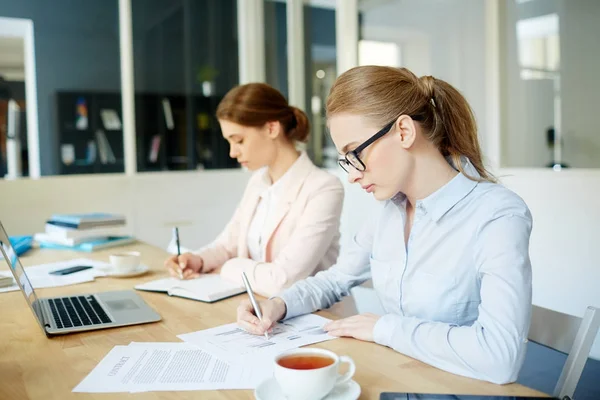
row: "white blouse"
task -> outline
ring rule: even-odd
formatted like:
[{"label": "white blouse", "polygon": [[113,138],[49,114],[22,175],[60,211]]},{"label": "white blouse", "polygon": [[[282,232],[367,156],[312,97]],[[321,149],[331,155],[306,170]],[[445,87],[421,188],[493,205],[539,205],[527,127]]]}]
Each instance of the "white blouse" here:
[{"label": "white blouse", "polygon": [[249,254],[251,259],[258,262],[265,262],[265,254],[267,238],[263,238],[264,229],[270,213],[275,209],[287,185],[285,181],[289,180],[290,172],[298,163],[297,159],[296,161],[284,174],[284,175],[272,185],[266,166],[264,169],[262,178],[269,186],[260,196],[259,202],[257,206],[248,230],[247,242]]}]

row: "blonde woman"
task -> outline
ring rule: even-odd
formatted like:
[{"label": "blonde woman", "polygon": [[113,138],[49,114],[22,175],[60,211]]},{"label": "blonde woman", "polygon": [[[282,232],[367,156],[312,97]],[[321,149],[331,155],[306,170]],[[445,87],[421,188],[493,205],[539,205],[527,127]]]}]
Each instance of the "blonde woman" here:
[{"label": "blonde woman", "polygon": [[375,342],[444,370],[465,376],[500,383],[512,382],[516,379],[524,358],[531,308],[531,267],[528,251],[532,220],[528,207],[517,195],[498,184],[484,168],[473,114],[465,98],[447,82],[428,76],[419,78],[406,69],[366,66],[352,69],[340,76],[332,88],[327,103],[328,123],[333,141],[341,155],[340,164],[348,173],[349,181],[360,185],[383,204],[354,237],[352,248],[342,255],[334,267],[296,284],[273,299],[261,303],[264,320],[261,324],[246,301],[238,307],[238,323],[250,332],[261,334],[275,321],[325,308],[338,301],[353,287],[370,278],[385,310],[385,315],[362,314],[331,322],[324,328],[331,334]]},{"label": "blonde woman", "polygon": [[171,257],[164,262],[172,276],[188,279],[196,278],[202,273],[219,272],[224,278],[242,285],[242,272],[246,273],[254,291],[264,296],[271,296],[297,281],[326,269],[335,263],[339,252],[339,225],[344,194],[342,185],[338,178],[316,167],[304,152],[298,152],[295,142],[305,142],[309,135],[309,122],[304,112],[290,105],[282,94],[267,84],[252,83],[236,87],[228,92],[217,108],[217,116],[224,137],[230,145],[230,157],[237,159],[241,165],[255,172],[250,179],[245,192],[230,222],[214,242],[197,251]]}]

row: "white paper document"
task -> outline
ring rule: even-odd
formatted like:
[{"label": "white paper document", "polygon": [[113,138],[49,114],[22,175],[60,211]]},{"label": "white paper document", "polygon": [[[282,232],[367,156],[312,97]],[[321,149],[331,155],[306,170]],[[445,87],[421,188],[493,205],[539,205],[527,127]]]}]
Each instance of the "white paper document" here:
[{"label": "white paper document", "polygon": [[[34,289],[63,286],[94,281],[96,277],[105,276],[106,273],[95,267],[106,267],[107,263],[81,258],[83,259],[77,259],[28,267],[24,269]],[[52,275],[48,273],[50,272],[79,265],[88,265],[94,267],[93,268],[66,275]],[[19,288],[15,282],[12,286],[0,288],[0,293],[19,290]],[[2,271],[2,275],[10,274],[10,271]]]},{"label": "white paper document", "polygon": [[266,376],[258,376],[250,370],[228,363],[204,350],[188,343],[133,343],[128,346],[115,346],[96,367],[78,386],[74,388],[72,392],[103,393],[126,392],[206,390],[233,389],[249,389],[254,387],[263,380]]},{"label": "white paper document", "polygon": [[315,343],[336,339],[325,332],[322,328],[330,320],[314,314],[309,314],[290,319],[277,324],[269,335],[269,339],[246,332],[235,323],[177,336],[186,342],[192,343],[230,362],[237,362],[250,363],[260,357],[271,361],[274,355],[284,351]]}]

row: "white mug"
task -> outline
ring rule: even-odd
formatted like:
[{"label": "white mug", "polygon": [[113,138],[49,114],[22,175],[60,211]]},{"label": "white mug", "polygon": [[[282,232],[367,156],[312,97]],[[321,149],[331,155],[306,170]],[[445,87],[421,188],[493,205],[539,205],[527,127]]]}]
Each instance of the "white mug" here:
[{"label": "white mug", "polygon": [[109,260],[115,271],[122,273],[130,272],[134,270],[139,266],[141,258],[140,252],[134,251],[129,252],[124,252],[116,254],[110,255]]},{"label": "white mug", "polygon": [[[355,365],[352,359],[346,356],[339,356],[333,352],[324,349],[308,348],[301,348],[288,351],[278,355],[275,359],[274,376],[282,391],[286,398],[292,400],[314,400],[321,399],[331,392],[336,385],[342,384],[350,380],[355,372]],[[314,356],[327,358],[333,361],[330,365],[314,369],[294,369],[284,367],[278,363],[283,358],[289,356]],[[343,376],[338,376],[339,367],[341,363],[348,363],[349,369]]]}]

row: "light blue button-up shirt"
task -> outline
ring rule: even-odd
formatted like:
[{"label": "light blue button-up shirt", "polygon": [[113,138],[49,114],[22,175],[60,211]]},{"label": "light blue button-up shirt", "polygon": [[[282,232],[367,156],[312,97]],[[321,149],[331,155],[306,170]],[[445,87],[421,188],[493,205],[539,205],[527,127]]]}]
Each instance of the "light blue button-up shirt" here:
[{"label": "light blue button-up shirt", "polygon": [[[498,184],[472,181],[460,173],[447,184],[423,200],[417,200],[413,224],[407,245],[405,245],[406,198],[401,193],[383,204],[354,237],[352,245],[342,254],[334,267],[297,283],[280,295],[287,305],[287,318],[329,307],[349,293],[349,289],[371,278],[386,314],[379,319],[374,328],[375,342],[444,370],[464,376],[500,383],[515,381],[524,359],[531,312],[532,287],[529,242],[532,225],[532,217],[525,203],[514,193]],[[473,166],[465,160],[465,172],[471,176],[479,177]]]}]

